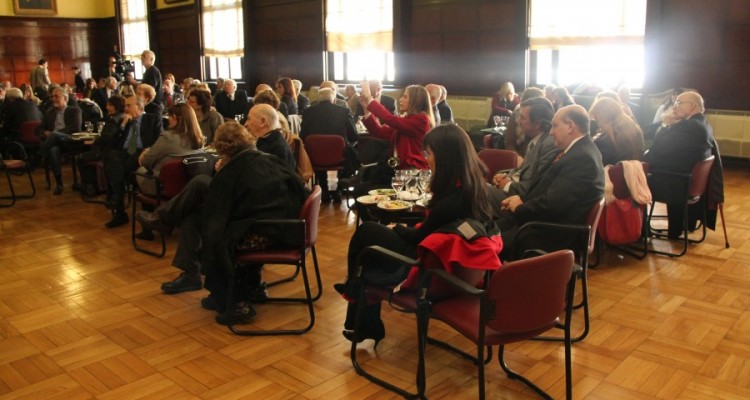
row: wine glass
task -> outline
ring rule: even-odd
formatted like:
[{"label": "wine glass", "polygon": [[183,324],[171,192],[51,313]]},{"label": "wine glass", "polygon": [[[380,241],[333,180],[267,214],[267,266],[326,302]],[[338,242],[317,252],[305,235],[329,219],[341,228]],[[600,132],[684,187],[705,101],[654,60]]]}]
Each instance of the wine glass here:
[{"label": "wine glass", "polygon": [[242,123],[243,115],[244,114],[239,114],[235,115],[235,120],[239,123],[241,124]]},{"label": "wine glass", "polygon": [[90,134],[92,133],[94,128],[92,122],[90,121],[86,121],[84,124],[85,131]]},{"label": "wine glass", "polygon": [[404,185],[404,176],[401,174],[397,174],[392,178],[391,185],[395,191],[398,199],[399,193],[402,189]]},{"label": "wine glass", "polygon": [[420,171],[418,183],[422,193],[423,203],[426,203],[427,197],[427,193],[430,186],[432,172],[428,169]]},{"label": "wine glass", "polygon": [[496,116],[493,116],[493,123],[494,121],[495,130],[499,129],[500,124],[501,126],[502,120],[502,116],[498,115],[494,115]]},{"label": "wine glass", "polygon": [[104,125],[105,127],[105,123],[104,121],[100,121],[98,122],[97,123],[97,132],[101,134],[103,131]]}]

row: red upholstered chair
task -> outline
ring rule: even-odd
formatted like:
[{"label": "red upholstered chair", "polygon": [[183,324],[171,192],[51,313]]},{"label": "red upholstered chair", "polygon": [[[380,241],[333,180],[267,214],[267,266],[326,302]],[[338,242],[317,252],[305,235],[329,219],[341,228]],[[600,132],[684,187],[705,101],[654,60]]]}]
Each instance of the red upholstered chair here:
[{"label": "red upholstered chair", "polygon": [[[589,305],[587,276],[587,272],[589,265],[589,258],[595,249],[597,229],[599,224],[600,217],[604,206],[604,198],[601,198],[599,201],[593,204],[588,213],[586,223],[582,225],[561,224],[542,222],[530,222],[525,224],[518,230],[517,238],[521,238],[524,232],[531,229],[540,229],[544,232],[549,232],[554,231],[561,232],[565,232],[573,237],[578,237],[572,249],[576,256],[576,260],[582,269],[580,275],[582,281],[581,288],[581,301],[573,306],[574,309],[583,308],[584,316],[584,329],[581,334],[573,338],[572,342],[583,341],[590,331]],[[520,243],[516,245],[517,250],[511,259],[515,260],[525,258],[527,254],[523,253],[524,246]],[[539,337],[538,340],[553,340],[558,341],[563,339],[559,337]],[[540,249],[543,250],[552,250],[550,249]]]},{"label": "red upholstered chair", "polygon": [[[0,167],[4,172],[7,179],[10,196],[0,196],[0,199],[11,201],[7,203],[0,204],[0,207],[9,207],[13,206],[18,198],[31,198],[37,193],[28,163],[28,157],[23,145],[17,142],[6,142],[2,144],[2,150],[0,153]],[[16,194],[11,175],[24,174],[28,175],[29,181],[31,188],[31,194]],[[10,158],[4,158],[3,154],[4,154]]]},{"label": "red upholstered chair", "polygon": [[513,151],[501,149],[483,149],[478,154],[478,156],[482,162],[487,166],[487,174],[486,178],[489,183],[491,183],[494,176],[498,171],[516,168],[518,164],[518,155]]},{"label": "red upholstered chair", "polygon": [[[702,223],[702,234],[700,239],[695,240],[688,238],[688,207],[699,202],[706,192],[712,166],[716,156],[710,156],[694,165],[689,174],[664,171],[653,172],[649,173],[649,184],[653,197],[648,217],[647,226],[652,239],[663,239],[668,236],[663,233],[664,229],[653,228],[651,222],[653,218],[665,217],[653,215],[655,202],[668,203],[684,203],[682,242],[683,246],[681,252],[677,253],[652,249],[648,252],[674,257],[679,257],[687,253],[688,243],[699,243],[706,239],[706,224]],[[702,221],[706,221],[705,207],[702,208],[703,216]],[[666,186],[671,190],[663,190]]]},{"label": "red upholstered chair", "polygon": [[[387,300],[391,306],[400,311],[410,313],[417,313],[417,335],[418,347],[420,355],[415,378],[418,393],[412,393],[366,371],[357,359],[357,341],[351,343],[350,356],[353,366],[358,374],[372,382],[386,389],[396,393],[406,398],[425,398],[425,388],[424,349],[427,342],[426,331],[426,313],[427,300],[438,302],[461,293],[454,285],[438,278],[432,278],[428,289],[402,289],[394,293],[392,287],[366,284],[363,278],[357,276],[358,281],[365,287],[357,301],[358,306],[352,336],[357,337],[357,332],[360,327],[362,314],[365,304]],[[425,271],[432,270],[446,271],[438,255],[424,249],[421,261],[412,259],[378,246],[371,246],[362,250],[358,256],[357,264],[361,265],[362,258],[374,255],[395,260],[405,265],[419,266],[420,277]],[[475,287],[489,281],[489,269],[468,268],[458,265],[452,265],[452,276],[466,286]],[[496,257],[495,253],[487,255],[476,255],[479,260],[482,256],[491,257]],[[421,303],[419,293],[423,294]]]},{"label": "red upholstered chair", "polygon": [[153,207],[157,207],[163,202],[167,201],[178,194],[185,186],[189,180],[186,166],[183,162],[183,158],[175,158],[165,162],[161,167],[158,178],[148,174],[137,174],[143,177],[156,180],[156,194],[150,194],[137,191],[133,192],[131,203],[132,207],[131,240],[135,249],[140,252],[158,257],[163,257],[166,252],[166,243],[164,234],[160,232],[161,246],[161,251],[157,252],[140,246],[136,237],[136,204],[140,203],[144,205],[149,205]]},{"label": "red upholstered chair", "polygon": [[[504,360],[504,345],[530,339],[555,328],[563,330],[564,339],[566,398],[572,399],[572,374],[570,325],[575,284],[581,268],[574,265],[574,253],[568,249],[556,252],[507,263],[493,274],[486,289],[478,289],[439,269],[428,270],[425,275],[439,277],[464,292],[461,296],[449,298],[431,305],[424,326],[424,334],[427,334],[428,318],[438,319],[454,329],[477,346],[476,357],[445,343],[440,346],[449,349],[472,361],[478,368],[479,399],[485,399],[485,363],[491,360],[491,346],[498,346],[498,362],[509,378],[519,380],[545,398],[553,398],[529,380],[510,369]],[[424,364],[424,350],[420,348],[420,365]],[[484,347],[487,346],[489,356],[485,359]],[[561,322],[558,317],[564,313],[566,319]]]},{"label": "red upholstered chair", "polygon": [[[244,264],[264,264],[266,269],[271,265],[291,265],[296,267],[297,271],[301,271],[305,293],[305,297],[270,297],[264,301],[267,303],[278,302],[286,302],[301,303],[307,306],[309,317],[308,324],[304,327],[293,329],[253,330],[239,330],[231,323],[232,319],[227,315],[229,329],[236,334],[247,336],[290,335],[297,335],[306,333],[314,327],[315,317],[313,303],[321,297],[322,291],[322,285],[315,246],[318,234],[318,223],[322,192],[320,186],[315,185],[311,193],[302,205],[298,219],[258,220],[248,221],[248,230],[254,225],[290,226],[295,227],[299,240],[300,246],[296,248],[270,249],[236,254],[235,263],[239,269]],[[312,253],[313,265],[317,287],[317,292],[313,297],[309,280],[306,260],[308,253]],[[230,285],[227,304],[232,304],[234,285]],[[231,307],[227,307],[227,312],[232,313]]]},{"label": "red upholstered chair", "polygon": [[303,140],[314,171],[318,172],[334,170],[339,171],[343,170],[345,165],[345,157],[344,152],[346,145],[344,138],[338,135],[321,135],[313,134],[308,136]]},{"label": "red upholstered chair", "polygon": [[21,124],[20,130],[20,134],[19,141],[26,146],[38,146],[42,144],[42,139],[36,134],[36,130],[39,125],[41,125],[41,121],[26,121]]}]

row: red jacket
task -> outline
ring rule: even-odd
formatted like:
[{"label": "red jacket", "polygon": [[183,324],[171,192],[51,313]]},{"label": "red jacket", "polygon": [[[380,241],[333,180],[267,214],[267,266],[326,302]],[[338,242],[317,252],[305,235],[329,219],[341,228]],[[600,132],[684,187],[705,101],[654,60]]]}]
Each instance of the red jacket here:
[{"label": "red jacket", "polygon": [[[429,168],[423,154],[422,142],[425,135],[431,128],[429,117],[424,114],[410,114],[403,117],[393,115],[377,101],[371,101],[367,108],[371,113],[370,117],[362,121],[372,136],[388,140],[395,148],[400,161],[399,169],[415,168],[420,170]],[[383,122],[383,126],[379,123],[378,119]]]}]

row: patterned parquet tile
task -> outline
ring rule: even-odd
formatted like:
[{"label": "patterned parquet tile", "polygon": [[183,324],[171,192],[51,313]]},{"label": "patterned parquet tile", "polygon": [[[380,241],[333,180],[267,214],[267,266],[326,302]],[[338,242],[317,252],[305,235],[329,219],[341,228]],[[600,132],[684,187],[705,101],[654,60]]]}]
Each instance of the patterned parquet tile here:
[{"label": "patterned parquet tile", "polygon": [[[82,202],[77,193],[68,190],[60,197],[42,189],[35,199],[19,201],[15,206],[0,211],[0,399],[266,399],[391,399],[399,398],[356,375],[349,360],[349,343],[340,335],[346,303],[331,290],[331,284],[342,280],[346,272],[346,246],[355,226],[355,216],[342,205],[322,205],[318,247],[325,294],[316,304],[316,326],[303,336],[249,338],[236,336],[214,322],[214,314],[199,307],[204,291],[168,296],[161,293],[158,286],[178,273],[170,265],[178,234],[168,237],[168,255],[161,260],[132,250],[129,225],[109,231],[102,226],[110,214],[100,205]],[[709,231],[706,242],[690,247],[688,255],[678,259],[651,255],[640,261],[612,250],[603,251],[598,269],[590,270],[591,332],[586,340],[573,346],[574,398],[599,399],[750,399],[750,192],[747,183],[750,173],[746,162],[730,162],[726,167],[727,228],[732,248],[725,249],[722,231]],[[360,345],[357,351],[363,365],[412,390],[416,357],[415,318],[384,307],[387,336],[375,351],[370,340]],[[563,351],[559,343],[527,342],[507,346],[506,357],[509,364],[558,398],[564,397]],[[439,348],[428,346],[428,395],[434,399],[476,398],[477,372],[473,365]],[[259,305],[251,328],[270,328],[305,324],[306,311],[297,305]],[[518,382],[507,379],[494,361],[487,368],[487,391],[490,398],[535,399],[536,395]],[[430,323],[430,334],[471,351],[472,345],[439,322]],[[273,288],[275,294],[300,294],[299,283]],[[267,277],[279,277],[290,271],[282,267],[267,267]],[[579,311],[575,315],[575,330],[583,329]],[[42,182],[42,172],[35,173],[36,182]]]}]

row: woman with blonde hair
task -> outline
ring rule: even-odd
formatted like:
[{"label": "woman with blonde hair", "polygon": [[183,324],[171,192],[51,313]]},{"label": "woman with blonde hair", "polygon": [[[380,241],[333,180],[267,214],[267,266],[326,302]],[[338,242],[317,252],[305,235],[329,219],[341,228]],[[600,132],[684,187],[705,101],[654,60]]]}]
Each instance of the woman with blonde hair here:
[{"label": "woman with blonde hair", "polygon": [[620,161],[627,160],[638,160],[642,156],[644,144],[643,134],[639,126],[625,112],[621,104],[615,99],[604,97],[596,101],[589,112],[591,120],[597,122],[599,131],[594,137],[594,142],[599,149],[602,156],[603,165],[613,165]]},{"label": "woman with blonde hair", "polygon": [[514,88],[513,84],[510,82],[504,82],[501,86],[498,92],[494,94],[492,102],[492,116],[497,115],[510,116],[515,108],[520,103],[520,99]]},{"label": "woman with blonde hair", "polygon": [[[168,113],[169,129],[162,133],[153,146],[144,150],[139,157],[140,168],[138,172],[152,171],[154,177],[158,177],[162,165],[173,155],[189,153],[203,147],[204,139],[194,111],[188,104],[178,104],[169,108]],[[155,180],[138,176],[137,181],[141,190],[147,193],[156,194]]]}]

